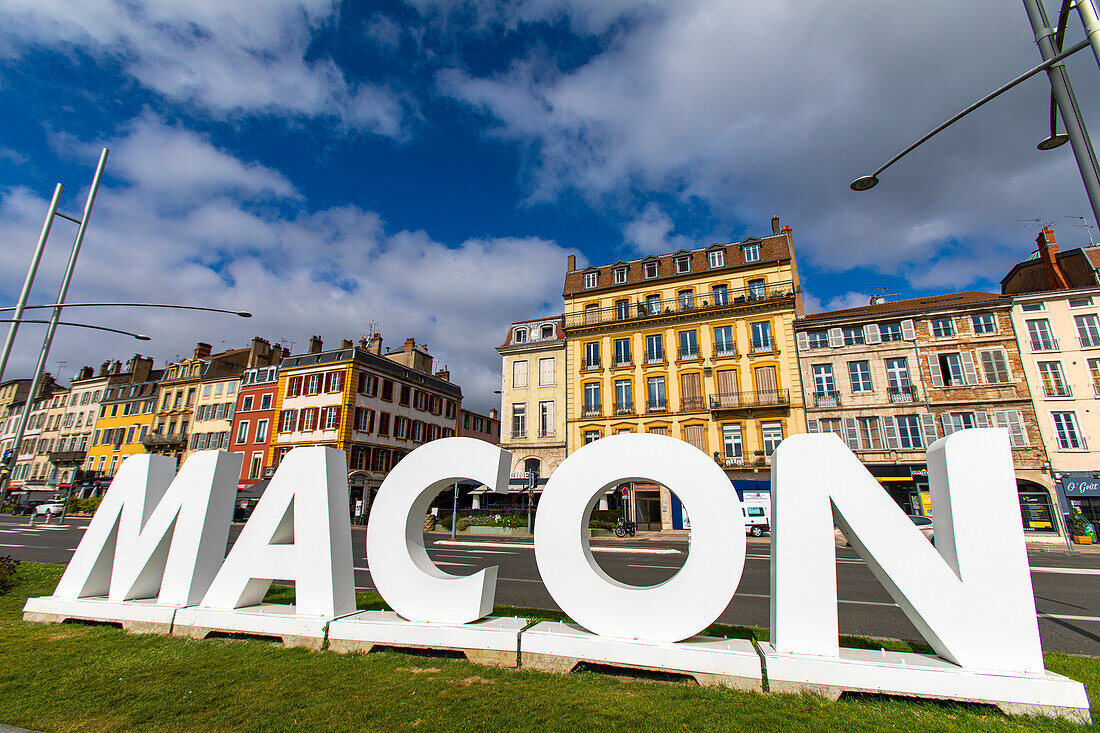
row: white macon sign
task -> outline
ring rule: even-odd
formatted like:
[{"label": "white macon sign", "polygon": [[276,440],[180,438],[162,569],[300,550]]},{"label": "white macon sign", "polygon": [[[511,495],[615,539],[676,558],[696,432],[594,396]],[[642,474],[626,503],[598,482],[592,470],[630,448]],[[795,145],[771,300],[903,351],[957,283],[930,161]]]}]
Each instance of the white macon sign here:
[{"label": "white macon sign", "polygon": [[[693,674],[699,681],[755,689],[777,691],[809,689],[835,696],[847,690],[989,702],[1008,710],[1088,719],[1089,704],[1082,684],[1045,671],[1008,439],[1003,429],[962,430],[936,442],[927,452],[937,543],[929,543],[839,439],[832,435],[797,435],[784,440],[773,457],[770,644],[696,636],[717,619],[735,595],[745,560],[745,534],[729,527],[743,513],[724,471],[700,451],[672,437],[633,434],[608,437],[576,450],[549,478],[538,511],[534,551],[545,587],[576,625],[491,617],[498,573],[494,566],[465,577],[448,574],[431,562],[424,545],[423,517],[433,497],[459,479],[505,488],[511,455],[489,443],[461,437],[435,441],[414,450],[388,474],[371,511],[365,544],[373,584],[393,611],[356,611],[345,455],[328,447],[300,448],[289,452],[227,557],[225,551],[241,455],[209,450],[192,456],[174,478],[172,459],[139,455],[124,462],[52,596],[29,600],[23,612],[29,620],[91,619],[121,622],[128,629],[194,636],[220,631],[277,635],[289,643],[343,651],[370,649],[375,644],[460,650],[481,663],[569,670],[580,660]],[[587,516],[608,488],[632,479],[660,482],[680,497],[692,520],[690,553],[676,576],[651,588],[626,585],[606,575],[594,560],[587,539]],[[841,530],[937,655],[901,654],[839,647],[834,524]],[[294,581],[296,606],[261,603],[273,580]]]}]

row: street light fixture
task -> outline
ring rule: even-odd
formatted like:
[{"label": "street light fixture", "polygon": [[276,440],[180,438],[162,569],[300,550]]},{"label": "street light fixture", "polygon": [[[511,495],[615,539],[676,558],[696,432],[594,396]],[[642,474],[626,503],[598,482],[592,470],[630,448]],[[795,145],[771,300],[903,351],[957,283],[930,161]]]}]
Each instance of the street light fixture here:
[{"label": "street light fixture", "polygon": [[[57,321],[57,325],[90,329],[116,333],[131,336],[137,340],[144,341],[149,341],[152,339],[148,335],[131,332],[123,330],[89,324],[69,322]],[[0,319],[0,323],[25,323],[48,324],[52,322],[48,320],[32,319]]]}]

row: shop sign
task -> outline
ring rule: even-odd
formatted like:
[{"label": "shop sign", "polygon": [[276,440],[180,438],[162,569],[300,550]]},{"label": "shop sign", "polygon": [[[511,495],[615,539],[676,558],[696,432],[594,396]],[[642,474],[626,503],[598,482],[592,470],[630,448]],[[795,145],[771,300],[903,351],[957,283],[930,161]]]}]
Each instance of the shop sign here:
[{"label": "shop sign", "polygon": [[1086,472],[1065,472],[1059,474],[1063,489],[1067,497],[1071,499],[1082,497],[1100,497],[1100,472]]},{"label": "shop sign", "polygon": [[[1088,715],[1083,685],[1045,671],[1007,430],[970,428],[938,440],[928,450],[932,502],[949,508],[936,523],[937,547],[930,544],[844,443],[833,434],[797,435],[785,439],[773,454],[770,637],[760,648],[771,684],[870,689],[901,695],[949,697],[1023,706],[1032,713]],[[192,455],[173,478],[174,459],[142,454],[125,460],[51,598],[29,599],[24,613],[76,617],[79,604],[100,609],[98,618],[132,621],[140,614],[169,609],[173,634],[214,627],[270,635],[332,637],[331,628],[357,617],[345,453],[326,447],[307,447],[288,452],[227,556],[225,549],[242,454],[205,450]],[[715,646],[701,653],[694,637],[717,619],[734,598],[746,559],[746,535],[729,527],[742,517],[741,503],[721,468],[694,447],[668,436],[625,433],[595,441],[572,453],[549,478],[540,503],[534,542],[537,569],[554,602],[584,631],[516,630],[512,659],[537,643],[541,654],[574,659],[626,647],[625,657],[646,668],[676,669],[724,654],[760,674],[758,652]],[[375,499],[366,533],[366,553],[374,586],[399,617],[404,645],[436,647],[466,629],[488,634],[499,570],[494,565],[463,577],[444,572],[429,558],[424,544],[423,519],[436,495],[464,479],[504,489],[514,457],[497,446],[470,437],[435,440],[415,449],[390,471]],[[691,550],[677,574],[659,585],[643,587],[621,584],[599,569],[587,541],[588,515],[608,488],[637,481],[656,482],[674,492],[692,518]],[[839,525],[879,581],[939,657],[840,650],[834,524]],[[295,582],[296,605],[275,608],[261,601],[274,579]],[[971,540],[980,525],[981,542]]]}]

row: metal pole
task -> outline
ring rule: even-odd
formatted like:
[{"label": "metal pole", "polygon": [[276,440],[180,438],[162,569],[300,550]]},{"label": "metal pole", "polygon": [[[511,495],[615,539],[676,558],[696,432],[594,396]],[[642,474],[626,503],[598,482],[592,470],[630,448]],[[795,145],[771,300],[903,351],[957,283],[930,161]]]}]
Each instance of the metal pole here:
[{"label": "metal pole", "polygon": [[[62,306],[66,297],[90,217],[90,212],[96,196],[109,152],[108,148],[103,148],[86,201],[83,214],[73,246],[50,323],[45,335],[28,394],[26,406],[20,418],[12,443],[12,455],[13,465],[18,463],[19,451],[24,433],[31,414],[56,328],[62,312]],[[0,478],[0,508],[6,499],[10,472]]]},{"label": "metal pole", "polygon": [[1076,6],[1085,29],[1086,35],[1094,51],[1099,66],[1100,64],[1100,17],[1098,15],[1094,0],[1076,0]]},{"label": "metal pole", "polygon": [[18,302],[14,310],[14,320],[10,325],[0,358],[0,381],[2,381],[7,362],[12,348],[22,314],[30,293],[51,227],[56,213],[64,184],[58,183],[56,187],[28,270]]},{"label": "metal pole", "polygon": [[[1064,63],[1060,62],[1050,66],[1046,71],[1073,149],[1077,164],[1096,220],[1100,222],[1100,175],[1095,154],[1082,116],[1072,89]],[[1050,27],[1045,11],[1040,0],[1023,0],[1043,61],[1058,55],[1054,42],[1055,29]],[[1089,39],[1095,46],[1100,40]]]},{"label": "metal pole", "polygon": [[456,539],[458,515],[457,517],[459,485],[457,481],[454,485],[454,496],[452,520],[451,538]]}]

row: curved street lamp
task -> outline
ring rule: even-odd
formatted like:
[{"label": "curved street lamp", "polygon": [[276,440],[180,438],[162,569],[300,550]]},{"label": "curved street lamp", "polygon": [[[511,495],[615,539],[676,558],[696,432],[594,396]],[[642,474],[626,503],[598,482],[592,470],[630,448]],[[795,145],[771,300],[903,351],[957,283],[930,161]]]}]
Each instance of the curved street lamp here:
[{"label": "curved street lamp", "polygon": [[[136,339],[142,341],[149,341],[152,339],[148,335],[130,332],[123,330],[89,324],[76,323],[72,322],[56,321],[57,325],[90,329],[116,333],[131,336]],[[52,322],[48,320],[32,319],[0,319],[0,323],[25,323],[48,324]]]}]

